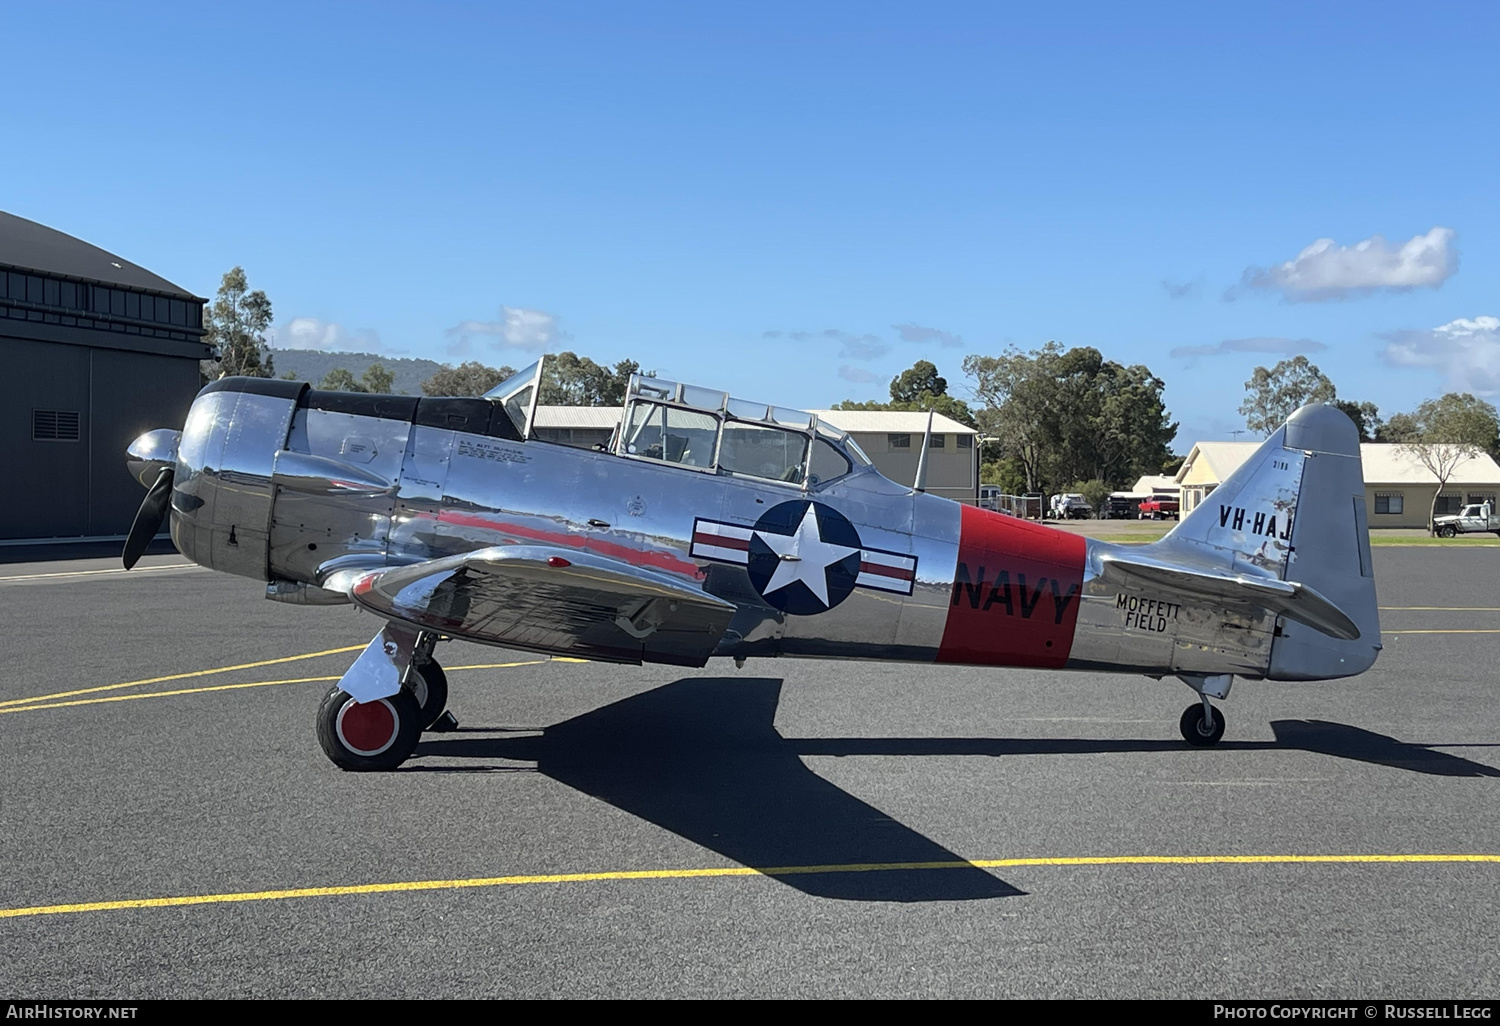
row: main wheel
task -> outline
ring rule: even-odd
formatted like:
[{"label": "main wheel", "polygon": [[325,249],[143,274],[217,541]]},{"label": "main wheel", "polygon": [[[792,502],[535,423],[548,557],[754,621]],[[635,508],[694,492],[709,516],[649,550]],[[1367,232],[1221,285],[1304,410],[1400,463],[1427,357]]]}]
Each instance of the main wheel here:
[{"label": "main wheel", "polygon": [[1198,702],[1188,707],[1184,712],[1180,720],[1180,729],[1183,737],[1190,744],[1197,747],[1210,747],[1218,743],[1222,737],[1225,729],[1225,721],[1223,715],[1218,709],[1214,709],[1212,722],[1207,722],[1202,702]]},{"label": "main wheel", "polygon": [[410,684],[421,710],[421,727],[424,731],[440,718],[446,708],[449,693],[446,675],[439,663],[431,659],[414,664]]},{"label": "main wheel", "polygon": [[394,695],[366,703],[357,703],[352,696],[335,686],[321,702],[317,713],[316,730],[319,742],[325,753],[334,764],[347,771],[385,771],[395,769],[411,756],[421,736],[423,711],[412,692],[404,688]]},{"label": "main wheel", "polygon": [[1436,530],[1437,535],[1442,538],[1451,538],[1456,536],[1457,532],[1456,528],[1452,525],[1442,525]]}]

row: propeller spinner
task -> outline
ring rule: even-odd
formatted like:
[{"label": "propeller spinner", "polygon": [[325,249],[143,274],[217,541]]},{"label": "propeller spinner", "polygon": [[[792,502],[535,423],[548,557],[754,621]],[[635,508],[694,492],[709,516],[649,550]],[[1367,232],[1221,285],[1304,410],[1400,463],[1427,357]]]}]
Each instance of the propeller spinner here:
[{"label": "propeller spinner", "polygon": [[168,429],[157,429],[139,436],[127,449],[127,465],[132,475],[149,489],[127,536],[123,552],[123,564],[126,569],[132,568],[160,529],[169,509],[175,471],[180,432]]}]

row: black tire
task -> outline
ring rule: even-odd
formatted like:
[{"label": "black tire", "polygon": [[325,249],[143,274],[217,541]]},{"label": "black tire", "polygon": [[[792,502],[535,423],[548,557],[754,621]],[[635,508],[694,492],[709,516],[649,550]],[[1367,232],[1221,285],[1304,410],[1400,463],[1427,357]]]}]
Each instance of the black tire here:
[{"label": "black tire", "polygon": [[1437,528],[1436,534],[1442,538],[1452,538],[1456,536],[1457,532],[1456,528],[1452,525],[1442,525]]},{"label": "black tire", "polygon": [[445,673],[438,661],[429,659],[415,664],[411,690],[417,699],[421,710],[421,727],[424,731],[440,718],[446,708],[449,695],[448,684]]},{"label": "black tire", "polygon": [[1180,729],[1183,737],[1191,745],[1198,747],[1210,747],[1216,745],[1221,739],[1225,730],[1225,720],[1221,711],[1214,709],[1212,726],[1206,724],[1203,703],[1199,702],[1187,707],[1180,720]]},{"label": "black tire", "polygon": [[[330,760],[341,769],[348,771],[387,771],[396,769],[411,756],[421,736],[423,711],[411,691],[404,688],[395,695],[362,705],[335,685],[321,702],[317,713],[316,730],[319,743]],[[351,715],[359,718],[351,723]]]}]

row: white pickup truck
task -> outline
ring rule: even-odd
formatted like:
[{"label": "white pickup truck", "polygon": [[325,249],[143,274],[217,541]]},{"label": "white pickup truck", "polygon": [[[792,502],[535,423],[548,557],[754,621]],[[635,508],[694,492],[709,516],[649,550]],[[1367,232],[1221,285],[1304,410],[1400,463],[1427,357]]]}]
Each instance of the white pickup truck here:
[{"label": "white pickup truck", "polygon": [[1459,534],[1493,532],[1500,536],[1500,515],[1496,515],[1489,502],[1465,506],[1459,514],[1434,517],[1434,530],[1439,537],[1450,538]]}]

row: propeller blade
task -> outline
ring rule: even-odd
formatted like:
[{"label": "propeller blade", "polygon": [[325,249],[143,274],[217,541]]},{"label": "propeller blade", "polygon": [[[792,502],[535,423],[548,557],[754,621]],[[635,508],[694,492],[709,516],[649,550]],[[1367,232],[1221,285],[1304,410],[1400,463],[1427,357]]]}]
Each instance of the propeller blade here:
[{"label": "propeller blade", "polygon": [[126,540],[123,552],[123,563],[126,570],[133,567],[158,532],[170,506],[170,499],[174,476],[174,467],[168,466],[163,469],[149,490],[139,509]]}]

